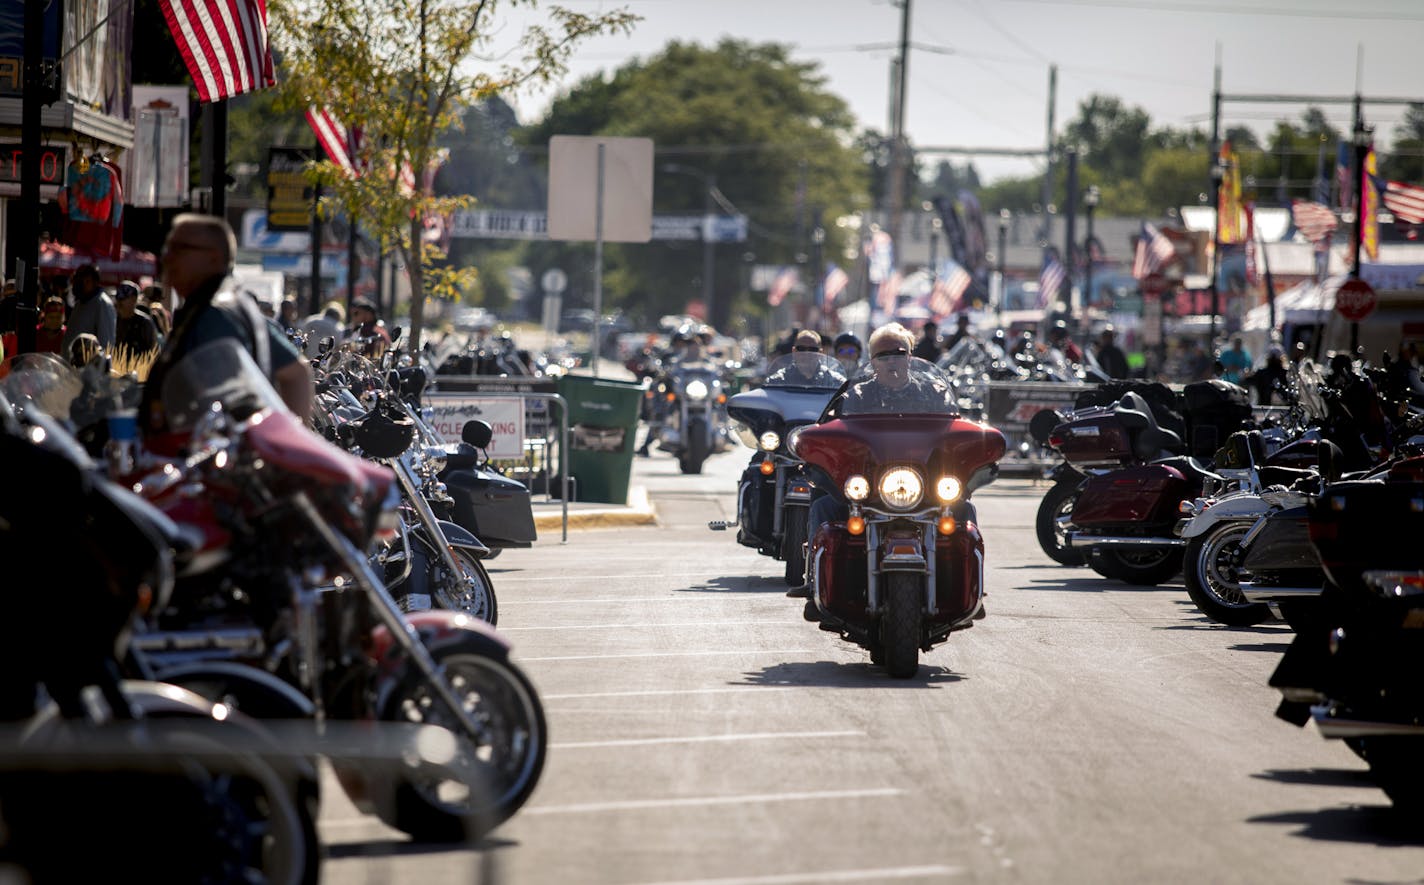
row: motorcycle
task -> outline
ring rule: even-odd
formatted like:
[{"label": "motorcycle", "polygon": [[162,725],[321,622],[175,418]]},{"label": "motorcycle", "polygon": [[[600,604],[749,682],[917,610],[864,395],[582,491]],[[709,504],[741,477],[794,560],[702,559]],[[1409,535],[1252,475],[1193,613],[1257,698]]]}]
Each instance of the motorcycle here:
[{"label": "motorcycle", "polygon": [[726,450],[728,425],[726,409],[727,397],[720,374],[713,364],[706,362],[677,362],[670,367],[663,385],[665,417],[659,433],[659,447],[677,457],[683,474],[700,474],[706,458]]},{"label": "motorcycle", "polygon": [[195,539],[171,604],[152,613],[134,645],[138,666],[256,716],[434,725],[450,731],[449,765],[430,766],[417,754],[397,773],[332,758],[337,778],[356,806],[421,841],[451,841],[486,832],[515,812],[531,794],[542,770],[548,733],[535,687],[509,658],[509,644],[486,623],[446,609],[403,613],[364,552],[373,540],[393,541],[399,529],[397,481],[389,469],[349,455],[309,432],[287,410],[245,351],[229,338],[197,348],[170,369],[161,394],[165,412],[185,446],[175,458],[144,465],[126,481],[189,530]]},{"label": "motorcycle", "polygon": [[737,525],[737,542],[785,562],[785,582],[800,585],[805,575],[804,544],[807,537],[807,519],[815,490],[801,463],[785,445],[790,431],[817,420],[832,396],[846,380],[839,362],[821,353],[803,352],[785,355],[769,364],[763,386],[732,396],[727,405],[731,426],[741,442],[754,452],[738,484],[737,519],[733,522],[709,521],[709,528],[718,532]]},{"label": "motorcycle", "polygon": [[[1057,481],[1041,503],[1037,523],[1040,544],[1048,550],[1059,545],[1086,553],[1088,564],[1101,575],[1139,585],[1155,585],[1174,576],[1181,568],[1184,539],[1173,535],[1182,503],[1199,497],[1207,480],[1223,481],[1192,455],[1210,456],[1223,439],[1252,416],[1244,389],[1215,381],[1190,384],[1183,392],[1190,449],[1180,434],[1160,426],[1151,406],[1140,394],[1128,391],[1115,404],[1072,411],[1047,434],[1047,444],[1062,455],[1069,468],[1056,472]],[[1034,417],[1040,429],[1047,422]]]},{"label": "motorcycle", "polygon": [[[322,857],[315,827],[317,779],[307,760],[287,752],[272,734],[248,717],[170,683],[122,678],[121,665],[135,620],[151,605],[162,605],[174,588],[173,546],[184,544],[178,527],[135,494],[105,478],[65,425],[17,392],[13,373],[0,394],[0,456],[12,472],[0,508],[0,555],[8,563],[43,563],[47,579],[64,590],[65,610],[58,614],[48,593],[10,593],[0,646],[0,868],[25,881],[95,881],[112,876],[114,859],[122,857],[126,874],[145,881],[317,881]],[[29,370],[48,355],[26,355]],[[74,851],[74,834],[83,833],[83,851]]]},{"label": "motorcycle", "polygon": [[917,672],[920,654],[982,617],[984,545],[970,496],[994,479],[1006,444],[1001,432],[959,418],[952,402],[950,380],[934,365],[902,354],[884,355],[873,361],[884,381],[863,375],[846,384],[828,404],[818,423],[791,431],[789,451],[817,472],[817,483],[844,495],[844,516],[813,527],[808,552],[809,614],[820,620],[820,627],[870,651],[872,663],[884,663],[891,678],[909,678]]},{"label": "motorcycle", "polygon": [[1342,481],[1328,486],[1308,504],[1310,540],[1328,577],[1315,611],[1298,631],[1269,681],[1283,696],[1276,716],[1298,726],[1313,720],[1323,738],[1342,740],[1369,765],[1371,775],[1398,808],[1416,815],[1424,808],[1424,684],[1418,679],[1418,663],[1424,655],[1424,558],[1414,540],[1424,525],[1424,457],[1401,460],[1375,479]]}]

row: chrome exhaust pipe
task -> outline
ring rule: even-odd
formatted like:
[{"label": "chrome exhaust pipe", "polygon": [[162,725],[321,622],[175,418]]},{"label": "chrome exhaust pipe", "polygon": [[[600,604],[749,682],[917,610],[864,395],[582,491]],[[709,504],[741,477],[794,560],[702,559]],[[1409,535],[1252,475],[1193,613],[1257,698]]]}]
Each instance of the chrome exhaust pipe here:
[{"label": "chrome exhaust pipe", "polygon": [[1424,737],[1424,725],[1395,722],[1345,718],[1332,715],[1333,707],[1327,704],[1311,707],[1311,716],[1322,736],[1327,739],[1336,739],[1377,736],[1403,736]]},{"label": "chrome exhaust pipe", "polygon": [[1096,535],[1080,532],[1066,532],[1065,537],[1065,545],[1071,548],[1086,548],[1099,546],[1146,547],[1184,547],[1187,541],[1183,538],[1167,537],[1113,536]]},{"label": "chrome exhaust pipe", "polygon": [[1243,582],[1239,585],[1242,593],[1248,602],[1257,603],[1263,602],[1268,603],[1294,599],[1306,599],[1320,597],[1323,587],[1289,587],[1266,585],[1250,582]]}]

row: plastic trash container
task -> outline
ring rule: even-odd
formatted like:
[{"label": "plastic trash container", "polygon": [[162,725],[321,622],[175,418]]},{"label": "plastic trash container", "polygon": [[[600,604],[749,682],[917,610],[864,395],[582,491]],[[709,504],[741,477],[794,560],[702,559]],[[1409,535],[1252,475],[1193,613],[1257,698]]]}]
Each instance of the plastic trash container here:
[{"label": "plastic trash container", "polygon": [[575,493],[578,500],[626,505],[640,409],[645,387],[644,383],[565,374],[558,381],[558,391],[567,404],[569,429],[568,470],[577,483]]}]

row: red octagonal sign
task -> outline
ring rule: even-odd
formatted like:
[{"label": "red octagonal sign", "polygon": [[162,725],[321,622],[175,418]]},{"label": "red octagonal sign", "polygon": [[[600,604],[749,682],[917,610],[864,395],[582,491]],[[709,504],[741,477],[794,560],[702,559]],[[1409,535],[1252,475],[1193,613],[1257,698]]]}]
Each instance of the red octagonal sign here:
[{"label": "red octagonal sign", "polygon": [[1335,298],[1335,310],[1349,322],[1358,322],[1369,316],[1377,307],[1377,296],[1372,287],[1362,279],[1348,279],[1339,286]]}]

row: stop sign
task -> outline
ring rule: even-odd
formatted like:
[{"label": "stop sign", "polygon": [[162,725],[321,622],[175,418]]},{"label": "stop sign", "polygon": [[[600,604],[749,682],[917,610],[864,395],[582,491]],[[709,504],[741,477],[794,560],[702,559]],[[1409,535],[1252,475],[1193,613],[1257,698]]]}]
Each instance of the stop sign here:
[{"label": "stop sign", "polygon": [[1335,309],[1342,317],[1351,322],[1358,322],[1369,316],[1377,307],[1377,296],[1372,287],[1365,280],[1351,278],[1341,284],[1336,293],[1335,300]]}]

